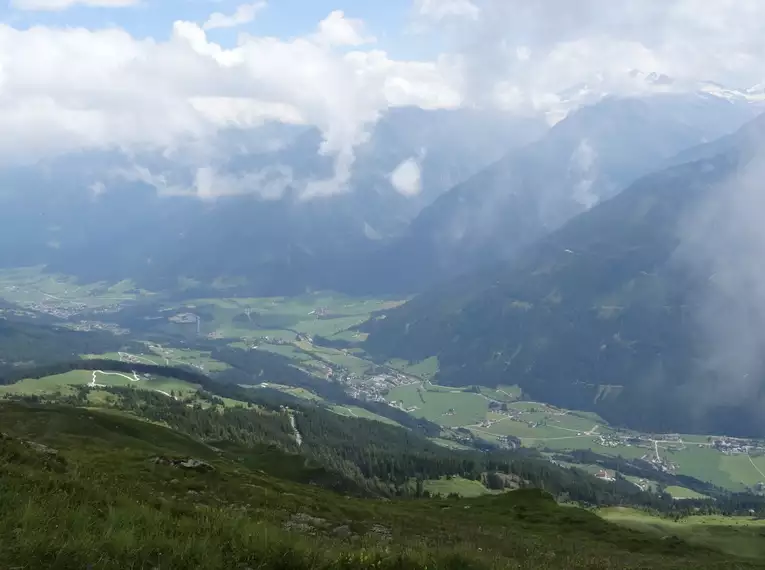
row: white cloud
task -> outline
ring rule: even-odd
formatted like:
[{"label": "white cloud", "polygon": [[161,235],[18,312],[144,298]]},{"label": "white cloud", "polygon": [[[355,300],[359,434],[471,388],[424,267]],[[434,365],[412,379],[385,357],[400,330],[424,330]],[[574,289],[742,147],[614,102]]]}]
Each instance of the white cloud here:
[{"label": "white cloud", "polygon": [[[762,81],[762,61],[765,56],[765,39],[761,24],[765,18],[765,3],[755,0],[624,0],[617,2],[610,0],[547,0],[536,2],[524,0],[476,0],[474,16],[461,19],[458,27],[442,26],[441,32],[451,34],[452,49],[462,57],[467,102],[498,105],[513,109],[541,110],[555,103],[555,94],[579,83],[601,83],[604,89],[614,93],[632,92],[637,86],[627,75],[633,69],[666,74],[678,80],[678,86],[705,80],[717,81],[733,87],[745,87]],[[416,0],[415,7],[422,6],[424,0]]]},{"label": "white cloud", "polygon": [[139,39],[120,29],[53,28],[40,26],[20,30],[0,23],[0,130],[17,134],[0,139],[0,162],[30,160],[70,151],[111,148],[166,149],[197,140],[200,147],[222,129],[250,128],[271,120],[318,127],[325,137],[322,152],[335,160],[335,175],[327,180],[298,185],[309,195],[322,195],[343,190],[353,168],[355,147],[366,139],[369,129],[388,106],[418,104],[432,109],[460,103],[455,88],[446,83],[448,63],[393,61],[384,51],[347,51],[348,45],[369,40],[360,23],[334,13],[312,34],[287,40],[242,34],[234,47],[225,47],[210,40],[199,24],[177,21],[168,40]]},{"label": "white cloud", "polygon": [[11,0],[11,6],[17,9],[35,11],[61,11],[78,5],[83,6],[107,8],[116,8],[132,6],[139,4],[141,0]]},{"label": "white cloud", "polygon": [[[221,129],[248,129],[270,121],[315,126],[324,134],[322,152],[334,160],[335,172],[328,180],[294,183],[309,196],[343,191],[352,171],[356,147],[363,142],[382,112],[392,106],[416,105],[430,110],[477,105],[522,112],[542,112],[561,107],[560,92],[574,85],[600,82],[611,93],[630,93],[641,88],[627,73],[632,69],[665,73],[682,81],[712,79],[735,87],[761,82],[765,43],[760,24],[765,20],[765,4],[759,0],[598,0],[529,2],[525,0],[417,0],[414,5],[419,18],[429,17],[434,33],[450,34],[449,50],[429,61],[396,60],[377,46],[363,23],[335,10],[304,36],[283,39],[241,33],[233,46],[212,42],[205,29],[254,18],[260,3],[241,5],[228,20],[212,17],[204,24],[176,21],[167,39],[138,38],[117,27],[105,29],[0,26],[0,132],[15,134],[0,139],[0,161],[33,160],[54,154],[85,149],[173,149],[193,141],[202,158],[204,148]],[[62,9],[76,3],[72,0],[14,0],[14,6]],[[132,0],[81,0],[80,5],[129,5]],[[216,167],[203,161],[196,168]]]},{"label": "white cloud", "polygon": [[196,196],[204,200],[212,200],[218,197],[240,195],[255,192],[263,199],[272,200],[279,199],[293,182],[291,170],[285,167],[276,166],[254,172],[249,172],[239,176],[218,173],[213,167],[199,168],[196,173],[193,187],[196,192]]},{"label": "white cloud", "polygon": [[[155,172],[144,166],[134,165],[129,168],[117,169],[109,173],[112,179],[141,183],[153,188],[162,196],[184,196],[195,197],[207,201],[212,201],[220,197],[243,195],[256,195],[265,200],[273,200],[281,198],[288,189],[296,185],[291,168],[280,165],[275,165],[256,171],[233,174],[219,172],[214,166],[202,166],[191,172],[191,180],[179,180],[176,172]],[[108,185],[100,181],[90,187],[95,197],[104,192]]]},{"label": "white cloud", "polygon": [[450,17],[464,17],[472,19],[477,19],[480,14],[480,10],[476,4],[471,0],[415,0],[415,8],[417,13],[421,16],[438,20]]},{"label": "white cloud", "polygon": [[421,169],[418,161],[414,158],[410,158],[401,162],[390,175],[390,180],[396,191],[405,196],[416,196],[422,191],[421,174]]},{"label": "white cloud", "polygon": [[229,15],[219,12],[212,13],[203,25],[203,29],[208,30],[214,29],[235,27],[249,23],[253,21],[258,13],[264,9],[268,4],[264,1],[260,1],[247,4],[242,4],[237,7],[233,14]]},{"label": "white cloud", "polygon": [[599,202],[599,197],[596,193],[592,191],[592,187],[599,173],[597,169],[598,153],[587,138],[581,140],[571,157],[569,163],[569,176],[575,180],[574,189],[572,197],[575,201],[579,203],[588,209],[593,207]]},{"label": "white cloud", "polygon": [[318,28],[318,32],[315,37],[318,42],[330,46],[350,46],[355,47],[370,43],[377,41],[374,37],[365,35],[365,27],[363,21],[356,19],[350,19],[346,18],[344,12],[339,10],[335,10],[325,19],[320,22]]}]

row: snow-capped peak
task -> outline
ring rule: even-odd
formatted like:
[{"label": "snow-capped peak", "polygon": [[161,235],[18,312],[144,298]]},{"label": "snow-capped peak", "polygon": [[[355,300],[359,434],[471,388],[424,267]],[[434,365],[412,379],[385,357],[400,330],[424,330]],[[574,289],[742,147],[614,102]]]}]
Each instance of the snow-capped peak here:
[{"label": "snow-capped peak", "polygon": [[765,103],[765,84],[759,84],[746,89],[740,90],[728,88],[717,83],[711,82],[706,82],[699,85],[698,91],[702,93],[726,99],[732,101],[746,101],[754,103]]},{"label": "snow-capped peak", "polygon": [[704,96],[711,96],[738,102],[748,102],[754,104],[765,104],[765,82],[746,89],[732,89],[712,81],[694,82],[678,80],[665,74],[655,72],[647,73],[634,69],[626,73],[610,75],[597,74],[588,81],[574,85],[557,93],[554,104],[544,110],[548,122],[551,126],[566,117],[570,112],[583,106],[593,104],[611,95],[628,96],[648,96],[665,93],[697,93]]}]

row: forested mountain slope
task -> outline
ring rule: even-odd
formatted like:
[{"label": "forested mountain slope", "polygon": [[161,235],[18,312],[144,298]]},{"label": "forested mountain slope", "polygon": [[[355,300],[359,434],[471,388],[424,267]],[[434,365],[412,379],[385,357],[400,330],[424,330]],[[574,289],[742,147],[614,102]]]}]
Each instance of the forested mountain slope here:
[{"label": "forested mountain slope", "polygon": [[662,166],[678,153],[732,132],[756,116],[757,108],[698,94],[664,94],[641,98],[608,98],[573,112],[538,141],[507,153],[503,158],[442,195],[419,214],[401,239],[369,258],[363,272],[348,278],[349,283],[367,277],[366,287],[383,292],[393,289],[418,292],[427,287],[490,262],[512,258],[525,247],[558,228],[571,218],[614,196],[638,178]]},{"label": "forested mountain slope", "polygon": [[757,435],[765,434],[765,419],[761,413],[764,389],[761,260],[757,253],[763,244],[759,217],[765,141],[765,117],[760,117],[714,148],[714,156],[646,176],[612,200],[604,202],[526,250],[517,260],[472,274],[420,296],[370,323],[367,349],[375,354],[419,360],[437,354],[441,365],[438,380],[449,385],[519,383],[530,396],[571,408],[596,410],[609,421],[657,431],[706,432]]}]

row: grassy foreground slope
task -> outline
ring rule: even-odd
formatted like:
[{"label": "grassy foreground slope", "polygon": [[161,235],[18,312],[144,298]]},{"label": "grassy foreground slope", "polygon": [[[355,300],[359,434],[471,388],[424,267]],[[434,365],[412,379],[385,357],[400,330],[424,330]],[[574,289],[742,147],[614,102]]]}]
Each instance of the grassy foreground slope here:
[{"label": "grassy foreground slope", "polygon": [[765,555],[765,520],[753,517],[739,517],[701,516],[685,517],[674,520],[654,516],[636,509],[621,507],[611,507],[599,510],[599,514],[605,519],[623,526],[659,536],[674,535],[693,544],[703,544],[739,556],[762,560]]},{"label": "grassy foreground slope", "polygon": [[[256,569],[443,569],[700,568],[758,568],[757,562],[729,557],[720,552],[610,524],[589,511],[559,506],[542,491],[526,490],[468,500],[386,500],[343,497],[314,485],[300,484],[301,459],[264,446],[221,451],[166,428],[120,414],[67,407],[0,404],[0,522],[0,567],[80,569],[197,568]],[[275,476],[275,472],[292,473],[289,479]],[[178,462],[191,458],[197,460],[182,467]]]}]

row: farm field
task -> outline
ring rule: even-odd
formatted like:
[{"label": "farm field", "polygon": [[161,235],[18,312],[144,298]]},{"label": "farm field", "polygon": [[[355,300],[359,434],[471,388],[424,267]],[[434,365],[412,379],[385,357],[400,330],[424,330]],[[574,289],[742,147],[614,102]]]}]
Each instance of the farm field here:
[{"label": "farm field", "polygon": [[481,387],[480,389],[482,394],[488,397],[501,402],[514,402],[520,400],[522,396],[522,391],[520,387],[516,386],[499,386],[495,388]]},{"label": "farm field", "polygon": [[222,371],[228,369],[229,365],[211,358],[211,351],[202,351],[189,349],[173,348],[156,345],[151,345],[150,348],[152,354],[159,358],[148,357],[152,360],[159,360],[159,364],[174,365],[183,365],[195,367],[205,373]]},{"label": "farm field", "polygon": [[[510,401],[504,403],[506,411],[488,409],[491,392],[481,388],[481,394],[427,383],[417,383],[393,388],[387,395],[388,401],[397,403],[414,416],[422,417],[448,428],[462,427],[467,429],[476,437],[492,443],[501,443],[506,436],[518,437],[524,446],[557,452],[586,449],[602,455],[632,459],[654,459],[657,448],[661,459],[676,466],[675,473],[694,477],[732,491],[743,491],[765,481],[765,456],[727,455],[710,447],[708,436],[692,436],[677,442],[662,441],[654,444],[647,438],[641,444],[628,443],[623,440],[619,443],[611,443],[626,435],[641,436],[637,433],[615,431],[594,413],[562,410],[537,402]],[[677,490],[679,497],[683,491]]]},{"label": "farm field", "polygon": [[324,402],[324,400],[319,396],[303,388],[287,386],[278,384],[266,383],[265,385],[243,386],[241,387],[253,389],[268,388],[280,391],[285,393],[305,400],[317,402]]},{"label": "farm field", "polygon": [[152,344],[148,344],[147,352],[139,354],[124,352],[82,355],[81,358],[115,360],[125,362],[134,362],[152,365],[165,366],[187,366],[196,368],[205,373],[221,371],[230,367],[226,364],[211,358],[211,352],[179,348],[173,348]]},{"label": "farm field", "polygon": [[708,497],[704,495],[687,488],[678,486],[669,486],[664,490],[674,499],[682,500],[683,499],[703,499]]},{"label": "farm field", "polygon": [[444,496],[454,493],[466,498],[475,497],[493,493],[488,489],[479,481],[474,481],[458,477],[454,477],[450,479],[444,478],[436,480],[427,480],[423,482],[423,489],[433,494],[440,494]]},{"label": "farm field", "polygon": [[80,284],[71,276],[44,273],[43,267],[35,266],[0,270],[0,297],[10,302],[25,306],[54,303],[59,304],[81,304],[93,309],[120,302],[131,301],[152,295],[149,291],[136,289],[135,284],[130,281],[122,281],[114,284],[100,283]]},{"label": "farm field", "polygon": [[437,444],[451,449],[458,450],[469,450],[470,448],[455,441],[447,439],[437,438],[430,438],[430,440]]},{"label": "farm field", "polygon": [[439,363],[437,357],[432,357],[419,362],[411,363],[405,360],[399,359],[392,359],[387,361],[386,365],[405,374],[417,377],[427,381],[431,381],[439,371]]},{"label": "farm field", "polygon": [[732,458],[707,447],[700,448],[691,446],[681,451],[665,452],[670,461],[677,464],[679,473],[683,473],[728,489],[738,491],[745,491],[745,484],[739,479],[740,473],[735,473],[733,477],[731,472],[724,469],[722,465]]},{"label": "farm field", "polygon": [[[220,338],[245,339],[261,339],[265,337],[287,341],[294,340],[297,333],[330,337],[340,334],[343,340],[361,340],[356,332],[347,330],[369,319],[371,313],[399,304],[404,301],[375,299],[358,299],[332,293],[317,293],[293,298],[205,298],[186,301],[180,304],[167,304],[165,309],[194,312],[200,316],[200,332],[205,335],[212,334]],[[188,324],[180,324],[175,327],[184,330],[189,328]]]},{"label": "farm field", "polygon": [[724,472],[729,474],[730,478],[734,481],[739,481],[748,486],[753,487],[762,482],[765,482],[765,457],[761,456],[751,456],[744,454],[738,454],[736,455],[723,455],[720,460],[720,469]]},{"label": "farm field", "polygon": [[479,423],[485,419],[488,408],[488,401],[478,394],[462,392],[458,390],[434,389],[417,384],[412,384],[391,389],[387,396],[388,402],[401,402],[402,407],[410,411],[412,415],[423,418],[446,427],[466,426]]},{"label": "farm field", "polygon": [[360,376],[366,373],[370,368],[374,366],[374,363],[354,355],[347,351],[313,345],[307,342],[296,342],[295,345],[301,352],[302,358],[310,358],[309,354],[319,360],[327,361],[335,365],[346,368],[349,372]]},{"label": "farm field", "polygon": [[265,343],[258,345],[258,350],[262,350],[290,358],[298,362],[310,361],[312,358],[292,344],[273,344]]},{"label": "farm field", "polygon": [[351,417],[367,419],[378,421],[392,425],[400,426],[400,424],[388,418],[378,415],[363,408],[355,406],[331,405],[330,409],[337,414]]},{"label": "farm field", "polygon": [[0,386],[0,395],[52,395],[58,393],[71,393],[71,386],[78,386],[91,385],[95,379],[96,385],[120,386],[132,386],[142,389],[155,391],[167,394],[174,392],[178,394],[187,394],[196,393],[198,386],[172,378],[136,376],[136,379],[122,373],[106,371],[95,371],[75,370],[67,373],[36,379],[26,379],[11,385]]}]

